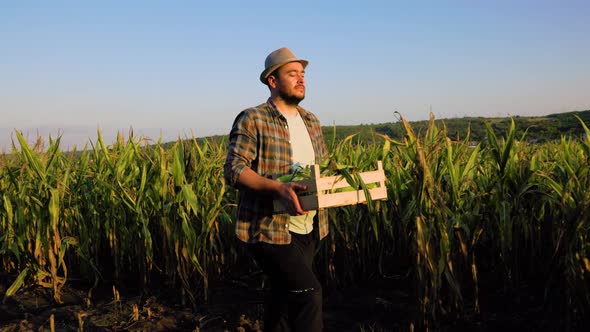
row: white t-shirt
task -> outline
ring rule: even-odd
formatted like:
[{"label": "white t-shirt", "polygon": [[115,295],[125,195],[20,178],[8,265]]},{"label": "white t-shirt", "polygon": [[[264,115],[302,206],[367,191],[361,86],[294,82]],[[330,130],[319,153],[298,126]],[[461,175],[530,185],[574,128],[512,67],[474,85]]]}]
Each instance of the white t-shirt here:
[{"label": "white t-shirt", "polygon": [[[308,132],[304,122],[298,111],[295,117],[285,117],[288,124],[292,154],[293,168],[302,167],[307,167],[315,163],[315,156],[312,143]],[[302,234],[309,234],[313,229],[313,219],[317,212],[314,210],[305,215],[290,217],[289,230],[295,233]]]}]

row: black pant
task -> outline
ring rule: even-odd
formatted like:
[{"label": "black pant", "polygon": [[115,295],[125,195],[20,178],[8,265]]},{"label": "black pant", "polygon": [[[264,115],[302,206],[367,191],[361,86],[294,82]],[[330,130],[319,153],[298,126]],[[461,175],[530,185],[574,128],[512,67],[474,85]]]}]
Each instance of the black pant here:
[{"label": "black pant", "polygon": [[264,331],[298,331],[313,332],[322,330],[322,292],[321,285],[313,272],[312,263],[317,240],[313,233],[302,235],[291,232],[292,242],[287,245],[275,245],[261,242],[247,245],[251,253],[266,275],[270,278],[271,288],[265,300],[264,323]]}]

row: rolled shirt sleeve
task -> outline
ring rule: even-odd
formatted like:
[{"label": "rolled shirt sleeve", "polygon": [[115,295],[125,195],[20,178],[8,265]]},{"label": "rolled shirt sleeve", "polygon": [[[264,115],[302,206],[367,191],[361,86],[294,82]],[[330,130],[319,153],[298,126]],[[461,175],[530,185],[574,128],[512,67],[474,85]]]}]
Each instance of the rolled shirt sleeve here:
[{"label": "rolled shirt sleeve", "polygon": [[251,112],[247,110],[240,112],[233,123],[229,138],[229,143],[227,155],[224,167],[224,176],[227,183],[234,187],[236,186],[239,177],[243,170],[252,167],[252,163],[257,157],[257,140],[256,127],[254,121],[251,116]]}]

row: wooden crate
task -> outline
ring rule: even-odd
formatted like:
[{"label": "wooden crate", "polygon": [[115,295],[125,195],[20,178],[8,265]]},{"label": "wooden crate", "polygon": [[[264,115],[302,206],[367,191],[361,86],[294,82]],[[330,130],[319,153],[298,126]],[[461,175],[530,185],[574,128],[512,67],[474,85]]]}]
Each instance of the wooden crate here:
[{"label": "wooden crate", "polygon": [[[311,179],[299,181],[296,182],[307,186],[308,190],[302,193],[298,194],[300,203],[303,210],[312,210],[365,203],[367,199],[363,190],[356,190],[337,192],[330,192],[336,189],[351,187],[343,176],[333,176],[321,177],[320,172],[319,165],[313,165],[311,169]],[[361,172],[360,176],[366,185],[377,184],[377,187],[369,189],[370,196],[371,200],[382,200],[387,198],[387,189],[385,185],[385,176],[381,161],[377,161],[377,170],[365,172]],[[278,199],[273,202],[275,212],[283,212],[286,210]]]}]

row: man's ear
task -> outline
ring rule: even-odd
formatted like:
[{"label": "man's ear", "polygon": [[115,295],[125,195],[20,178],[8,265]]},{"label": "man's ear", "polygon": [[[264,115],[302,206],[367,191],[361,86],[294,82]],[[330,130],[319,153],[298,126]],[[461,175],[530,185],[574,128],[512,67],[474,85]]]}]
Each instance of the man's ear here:
[{"label": "man's ear", "polygon": [[275,75],[274,74],[269,76],[268,76],[267,80],[268,84],[268,86],[272,89],[276,88],[277,84],[277,79]]}]

